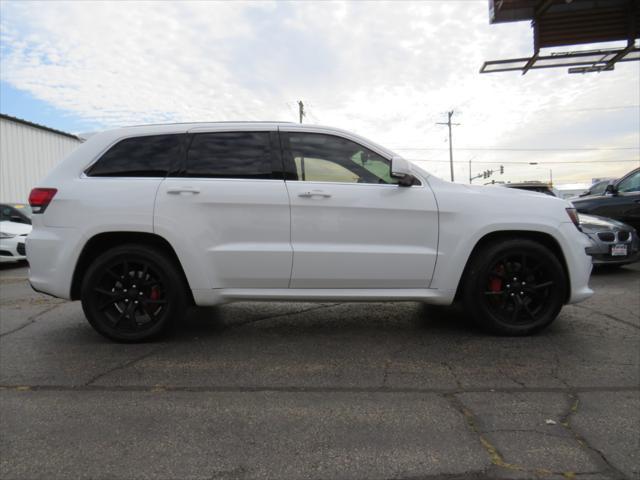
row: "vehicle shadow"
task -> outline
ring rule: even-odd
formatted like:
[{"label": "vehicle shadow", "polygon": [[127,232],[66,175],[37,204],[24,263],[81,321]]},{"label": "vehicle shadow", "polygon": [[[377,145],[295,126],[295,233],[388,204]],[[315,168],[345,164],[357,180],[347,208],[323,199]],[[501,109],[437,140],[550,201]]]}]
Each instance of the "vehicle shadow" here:
[{"label": "vehicle shadow", "polygon": [[248,302],[212,307],[193,307],[187,312],[182,321],[174,330],[172,337],[179,341],[195,337],[202,339],[227,334],[302,337],[312,335],[349,335],[362,336],[384,334],[388,336],[399,335],[473,336],[486,334],[475,326],[464,311],[458,306],[444,307],[410,302],[389,304],[385,303],[355,303],[322,305],[310,304],[266,304],[261,302],[254,305]]},{"label": "vehicle shadow", "polygon": [[604,277],[609,276],[614,276],[618,277],[623,276],[627,277],[632,276],[639,275],[640,273],[636,267],[640,264],[636,263],[636,264],[621,266],[603,265],[595,267],[592,272],[592,276]]},{"label": "vehicle shadow", "polygon": [[15,262],[4,262],[0,263],[0,271],[12,270],[16,270],[21,268],[28,267],[28,265],[27,261],[19,261]]}]

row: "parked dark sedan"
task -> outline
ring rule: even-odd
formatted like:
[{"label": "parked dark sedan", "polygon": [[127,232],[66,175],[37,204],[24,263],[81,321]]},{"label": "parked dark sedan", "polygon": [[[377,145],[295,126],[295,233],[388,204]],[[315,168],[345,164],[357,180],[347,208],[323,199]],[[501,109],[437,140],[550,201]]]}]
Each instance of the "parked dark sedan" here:
[{"label": "parked dark sedan", "polygon": [[576,209],[581,213],[601,216],[615,219],[632,226],[638,231],[640,231],[640,168],[637,168],[623,177],[611,184],[607,186],[604,194],[584,197],[572,201]]},{"label": "parked dark sedan", "polygon": [[583,197],[597,195],[604,195],[606,188],[609,184],[614,183],[616,179],[608,179],[602,180],[592,184],[589,189],[577,196],[579,197]]}]

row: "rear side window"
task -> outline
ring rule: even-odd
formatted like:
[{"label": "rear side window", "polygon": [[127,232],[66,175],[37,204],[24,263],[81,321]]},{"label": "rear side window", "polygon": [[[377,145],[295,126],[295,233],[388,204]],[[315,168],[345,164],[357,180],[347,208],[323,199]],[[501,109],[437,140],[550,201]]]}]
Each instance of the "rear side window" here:
[{"label": "rear side window", "polygon": [[188,152],[186,174],[190,177],[265,179],[272,178],[271,150],[269,132],[222,132],[218,133],[211,133],[195,134]]},{"label": "rear side window", "polygon": [[161,135],[129,138],[119,142],[111,148],[92,166],[87,170],[86,175],[93,177],[99,176],[112,177],[165,177],[171,167],[172,162],[178,160],[181,153],[184,135]]}]

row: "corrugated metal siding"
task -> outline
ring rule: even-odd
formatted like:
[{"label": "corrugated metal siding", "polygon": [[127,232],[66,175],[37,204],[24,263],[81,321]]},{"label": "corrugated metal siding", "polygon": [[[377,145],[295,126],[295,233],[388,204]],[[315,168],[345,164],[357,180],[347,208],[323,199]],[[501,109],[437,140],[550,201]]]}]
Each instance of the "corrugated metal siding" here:
[{"label": "corrugated metal siding", "polygon": [[0,118],[0,202],[26,202],[30,191],[51,169],[71,151],[78,146],[81,142],[72,138],[9,120],[4,118]]}]

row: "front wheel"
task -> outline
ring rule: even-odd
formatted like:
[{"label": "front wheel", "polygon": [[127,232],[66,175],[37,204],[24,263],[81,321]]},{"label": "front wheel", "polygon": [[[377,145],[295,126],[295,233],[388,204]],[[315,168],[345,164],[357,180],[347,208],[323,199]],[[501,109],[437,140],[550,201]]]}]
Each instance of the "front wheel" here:
[{"label": "front wheel", "polygon": [[463,300],[465,308],[478,324],[494,333],[501,335],[521,336],[531,334],[541,330],[555,320],[565,302],[567,294],[567,282],[565,270],[557,257],[545,246],[534,241],[523,239],[507,239],[483,247],[475,252],[465,276],[463,287]]},{"label": "front wheel", "polygon": [[110,339],[121,342],[138,342],[148,340],[158,336],[184,312],[186,307],[186,289],[182,274],[174,263],[160,250],[153,247],[136,245],[124,245],[112,249],[99,256],[88,268],[82,284],[81,299],[84,312],[90,324],[100,333]]}]

